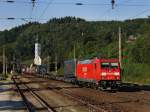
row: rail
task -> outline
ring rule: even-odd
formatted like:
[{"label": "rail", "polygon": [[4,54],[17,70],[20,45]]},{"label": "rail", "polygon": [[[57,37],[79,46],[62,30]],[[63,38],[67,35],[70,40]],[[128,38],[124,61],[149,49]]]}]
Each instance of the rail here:
[{"label": "rail", "polygon": [[64,89],[61,87],[54,87],[54,85],[50,85],[49,83],[49,89],[50,89],[57,93],[57,94],[61,94],[62,96],[62,94],[73,99],[78,102],[91,108],[92,109],[96,110],[96,112],[98,111],[99,112],[108,112],[108,111],[91,103],[87,101],[86,101],[79,97],[75,95],[71,94],[70,90],[69,89],[65,89],[65,93],[64,91],[62,92],[63,91],[58,91],[55,89],[54,88]]},{"label": "rail", "polygon": [[28,112],[35,112],[35,111],[28,101],[27,99],[21,90],[19,86],[14,77],[13,75],[12,80],[14,81],[14,85],[15,84],[18,91],[22,99],[23,100]]},{"label": "rail", "polygon": [[[20,82],[19,83],[24,85],[28,91],[29,92],[31,93],[34,98],[36,98],[36,99],[43,107],[47,109],[48,112],[57,112],[53,109],[55,108],[53,108],[43,99],[41,98],[43,97],[41,97],[35,92],[30,88],[28,87],[30,86],[28,86],[24,83],[19,80]],[[18,91],[20,94],[27,108],[27,111],[30,112],[35,112],[35,110],[31,105],[24,94],[23,93],[20,88],[14,77],[12,77],[12,79],[14,82],[14,83],[16,86],[18,90]]]}]

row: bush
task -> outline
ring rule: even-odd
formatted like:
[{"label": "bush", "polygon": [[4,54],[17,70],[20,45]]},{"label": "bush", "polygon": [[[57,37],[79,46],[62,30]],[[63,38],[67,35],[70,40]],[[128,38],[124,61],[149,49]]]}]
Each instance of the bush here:
[{"label": "bush", "polygon": [[64,74],[64,68],[61,67],[58,71],[58,73],[56,73],[60,76],[63,76]]},{"label": "bush", "polygon": [[149,70],[150,66],[150,65],[146,64],[128,63],[128,64],[124,66],[123,77],[122,76],[123,81],[131,82],[142,83],[149,83],[150,85],[150,68]]}]

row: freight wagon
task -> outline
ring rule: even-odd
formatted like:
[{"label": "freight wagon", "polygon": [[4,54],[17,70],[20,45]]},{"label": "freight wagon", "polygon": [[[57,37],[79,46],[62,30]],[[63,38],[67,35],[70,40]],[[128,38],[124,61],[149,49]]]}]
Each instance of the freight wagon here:
[{"label": "freight wagon", "polygon": [[45,75],[47,73],[48,69],[46,64],[38,65],[39,66],[35,65],[30,66],[30,67],[24,64],[21,66],[21,72],[24,74],[38,74]]},{"label": "freight wagon", "polygon": [[72,78],[73,81],[78,83],[79,84],[84,84],[88,85],[93,86],[93,85],[99,88],[106,89],[116,89],[120,86],[121,82],[121,71],[120,64],[118,60],[119,59],[100,59],[94,58],[96,59],[91,59],[87,60],[77,61],[73,60],[65,61],[64,66],[65,67],[64,70],[65,71],[64,76],[66,78]]}]

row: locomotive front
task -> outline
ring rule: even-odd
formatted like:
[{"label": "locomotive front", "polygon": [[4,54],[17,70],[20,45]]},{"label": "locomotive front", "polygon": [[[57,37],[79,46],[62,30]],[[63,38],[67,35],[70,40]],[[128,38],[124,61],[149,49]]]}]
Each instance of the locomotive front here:
[{"label": "locomotive front", "polygon": [[121,70],[119,61],[116,59],[110,59],[108,60],[100,60],[100,78],[101,76],[99,83],[100,87],[102,87],[104,89],[108,89],[108,88],[112,89],[116,89],[120,86],[121,82]]}]

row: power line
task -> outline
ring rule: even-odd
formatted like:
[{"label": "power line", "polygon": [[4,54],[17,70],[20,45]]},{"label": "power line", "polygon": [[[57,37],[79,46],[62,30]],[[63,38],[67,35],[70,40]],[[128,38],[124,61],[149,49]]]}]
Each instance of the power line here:
[{"label": "power line", "polygon": [[150,9],[145,9],[147,10],[144,10],[141,12],[133,16],[128,18],[128,19],[132,19],[141,15],[149,11],[150,11]]},{"label": "power line", "polygon": [[[4,1],[0,1],[0,2],[13,3],[17,3],[28,4],[32,4],[34,8],[35,4],[48,4],[49,6],[49,3],[55,5],[80,5],[81,7],[81,5],[96,6],[109,6],[113,5],[113,9],[115,6],[136,6],[137,7],[150,6],[150,2],[149,5],[147,2],[146,4],[143,2],[139,3],[141,4],[136,3],[128,4],[124,3],[126,4],[122,4],[120,3],[118,4],[114,2],[110,3],[94,3],[96,4],[92,3],[81,3],[77,2],[79,3],[71,2],[56,2],[52,3],[43,1],[37,1],[39,2],[35,1],[34,2],[30,1],[32,2],[21,1],[8,0]],[[130,1],[128,0],[125,2]],[[50,0],[52,1],[54,0]]]},{"label": "power line", "polygon": [[13,3],[26,4],[32,4],[33,8],[36,4],[48,4],[50,2],[42,1],[38,1],[34,0],[28,1],[21,1],[7,0],[1,0],[0,2],[7,3]]},{"label": "power line", "polygon": [[118,6],[132,6],[141,7],[146,6],[150,6],[150,4],[118,4]]},{"label": "power line", "polygon": [[[108,13],[113,10],[111,9],[113,8],[109,8],[109,9],[105,11],[102,15],[102,18]],[[120,6],[118,5],[123,3],[126,2],[126,3],[130,1],[131,0],[126,0],[124,1],[123,1],[117,4],[114,4],[116,5],[112,7],[118,6],[117,7],[117,8]]]},{"label": "power line", "polygon": [[[48,20],[46,19],[40,19],[43,17],[50,5],[56,5],[54,4],[61,5],[66,5],[64,4],[70,5],[72,4],[80,6],[84,5],[99,6],[108,6],[113,4],[109,3],[105,3],[107,4],[103,3],[105,4],[100,3],[96,4],[94,3],[83,3],[77,2],[79,3],[69,2],[53,2],[54,0],[49,1],[51,2],[41,1],[33,0],[26,2],[28,1],[22,1],[6,0],[1,0],[0,2],[15,3],[26,3],[33,4],[32,8],[33,6],[30,16],[27,18],[0,18],[1,19],[11,20],[18,19],[26,21],[31,20],[37,20],[35,19],[40,20]],[[40,18],[32,18],[33,9],[35,5],[36,4],[40,4],[43,3],[47,4],[46,8],[44,9],[42,13],[39,17]],[[115,3],[113,7],[114,10],[115,5],[116,7],[127,6],[137,6],[135,7],[142,6],[150,6],[150,4],[139,4],[135,3],[135,4],[126,3],[132,0],[126,0],[124,1],[120,2],[122,3],[118,3],[112,2]],[[139,13],[132,17],[133,18],[138,16],[150,10],[150,9],[146,9],[148,10],[145,10]],[[108,9],[105,13],[104,11],[105,16],[110,10],[111,12],[112,8],[110,9]],[[143,3],[145,2],[140,2]]]},{"label": "power line", "polygon": [[[37,20],[37,18],[31,18],[23,17],[19,18],[11,17],[2,18],[1,16],[0,20],[22,20],[27,22],[31,22],[28,20]],[[42,20],[48,20],[46,19],[39,19]]]},{"label": "power line", "polygon": [[31,0],[32,4],[32,10],[31,8],[30,18],[32,18],[33,10],[34,12],[35,4],[36,0]]},{"label": "power line", "polygon": [[41,15],[40,15],[38,20],[40,20],[42,17],[42,15],[43,17],[46,11],[52,3],[54,0],[51,0],[43,11]]}]

